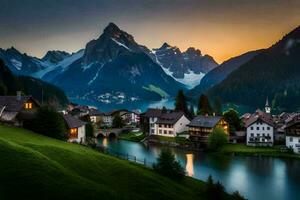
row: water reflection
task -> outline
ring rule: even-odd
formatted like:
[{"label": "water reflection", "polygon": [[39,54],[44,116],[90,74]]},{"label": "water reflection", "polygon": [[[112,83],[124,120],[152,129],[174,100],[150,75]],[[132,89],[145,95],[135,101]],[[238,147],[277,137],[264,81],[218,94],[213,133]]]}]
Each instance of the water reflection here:
[{"label": "water reflection", "polygon": [[186,164],[186,171],[188,176],[194,176],[194,162],[193,164],[194,159],[194,155],[192,154],[186,154],[187,163]]},{"label": "water reflection", "polygon": [[101,145],[105,147],[108,147],[108,137],[107,139],[106,137],[102,139],[102,141]]},{"label": "water reflection", "polygon": [[[296,199],[300,199],[300,160],[286,160],[264,157],[246,157],[234,156],[208,155],[204,153],[187,152],[187,151],[176,149],[172,149],[172,151],[175,155],[176,158],[186,170],[187,174],[188,175],[205,181],[210,174],[215,181],[220,181],[225,187],[228,192],[240,191],[247,199],[263,200],[268,199],[276,200],[287,199],[291,200]],[[99,143],[115,151],[125,154],[134,155],[138,160],[142,160],[146,159],[148,166],[151,166],[156,160],[163,147],[155,145],[151,145],[147,146],[141,143],[118,140],[111,140],[104,138],[99,140]]]}]

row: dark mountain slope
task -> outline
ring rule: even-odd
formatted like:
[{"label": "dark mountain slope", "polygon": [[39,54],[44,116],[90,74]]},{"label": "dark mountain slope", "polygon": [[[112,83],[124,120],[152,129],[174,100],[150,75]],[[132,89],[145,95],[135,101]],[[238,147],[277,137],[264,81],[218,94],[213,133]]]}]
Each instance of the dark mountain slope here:
[{"label": "dark mountain slope", "polygon": [[[0,58],[0,83],[1,87],[0,91],[0,95],[15,95],[18,90],[24,91],[23,92],[28,95],[32,95],[35,98],[41,102],[42,102],[42,96],[45,103],[46,102],[55,102],[60,104],[61,105],[65,105],[69,102],[63,91],[56,87],[50,84],[44,82],[38,79],[35,79],[30,77],[22,76],[18,77],[14,76],[7,66],[4,63]],[[43,95],[42,93],[43,90]]]},{"label": "dark mountain slope", "polygon": [[248,52],[236,57],[234,57],[224,62],[220,65],[209,72],[205,75],[198,86],[189,91],[188,95],[194,97],[199,97],[201,93],[205,92],[206,91],[216,85],[222,81],[227,78],[228,75],[250,60],[255,56],[264,51],[262,50],[255,50],[257,51],[252,51]]},{"label": "dark mountain slope", "polygon": [[208,94],[212,97],[218,96],[222,98],[223,102],[229,102],[253,106],[262,106],[268,96],[271,100],[273,108],[281,110],[295,110],[300,108],[300,38],[300,26],[288,34],[281,40],[268,49],[256,56],[229,75],[225,80],[208,91]]}]

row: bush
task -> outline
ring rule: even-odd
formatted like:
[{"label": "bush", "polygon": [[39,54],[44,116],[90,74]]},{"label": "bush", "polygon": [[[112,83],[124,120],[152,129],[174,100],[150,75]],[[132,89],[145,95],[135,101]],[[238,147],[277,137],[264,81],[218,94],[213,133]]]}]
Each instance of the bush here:
[{"label": "bush", "polygon": [[218,182],[215,184],[211,175],[210,174],[207,180],[206,187],[207,200],[220,200],[224,199],[225,190],[223,185],[219,182]]},{"label": "bush", "polygon": [[178,161],[176,161],[175,157],[169,149],[163,149],[160,154],[158,160],[157,164],[154,164],[153,168],[159,173],[170,178],[177,180],[179,180],[183,178],[185,174],[185,172],[183,168]]},{"label": "bush", "polygon": [[33,120],[26,122],[25,128],[27,128],[37,133],[54,138],[63,140],[67,138],[66,128],[63,117],[58,113],[57,113],[55,109],[49,106],[41,106],[37,111]]},{"label": "bush", "polygon": [[123,128],[124,127],[124,123],[123,120],[120,115],[116,115],[113,120],[112,124],[113,128]]},{"label": "bush", "polygon": [[217,150],[225,144],[227,143],[228,139],[228,137],[224,130],[220,127],[216,127],[209,136],[208,141],[208,147],[209,149],[214,151]]},{"label": "bush", "polygon": [[[218,181],[217,183],[214,183],[213,179],[211,175],[209,175],[209,176],[206,183],[206,191],[207,199],[210,200],[218,200],[227,199],[225,193],[225,189],[223,185]],[[237,191],[232,194],[232,199],[237,200],[245,200],[245,198]]]},{"label": "bush", "polygon": [[94,137],[94,128],[91,122],[87,122],[89,123],[86,123],[85,127],[86,131],[86,137]]}]

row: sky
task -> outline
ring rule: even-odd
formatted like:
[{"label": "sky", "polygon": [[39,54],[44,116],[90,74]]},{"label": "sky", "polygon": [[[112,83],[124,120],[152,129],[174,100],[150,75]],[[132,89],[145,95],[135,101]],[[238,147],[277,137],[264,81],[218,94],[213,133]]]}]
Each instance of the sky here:
[{"label": "sky", "polygon": [[218,63],[248,51],[268,47],[280,39],[289,32],[300,25],[300,0],[294,0],[165,0],[0,0],[0,48],[8,48],[13,46],[22,52],[41,58],[48,50],[64,50],[72,53],[83,48],[88,41],[98,38],[107,24],[112,21],[123,30],[133,35],[137,42],[151,48],[158,48],[165,42],[178,47],[184,52],[189,46],[200,49],[203,54],[208,54],[214,57]]}]

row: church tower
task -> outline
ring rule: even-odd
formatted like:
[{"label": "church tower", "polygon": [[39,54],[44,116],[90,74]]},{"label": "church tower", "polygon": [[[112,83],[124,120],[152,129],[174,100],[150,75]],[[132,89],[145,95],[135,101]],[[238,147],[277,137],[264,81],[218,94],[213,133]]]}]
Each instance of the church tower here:
[{"label": "church tower", "polygon": [[266,100],[265,108],[265,112],[268,114],[272,113],[271,112],[271,108],[269,104],[268,97]]}]

